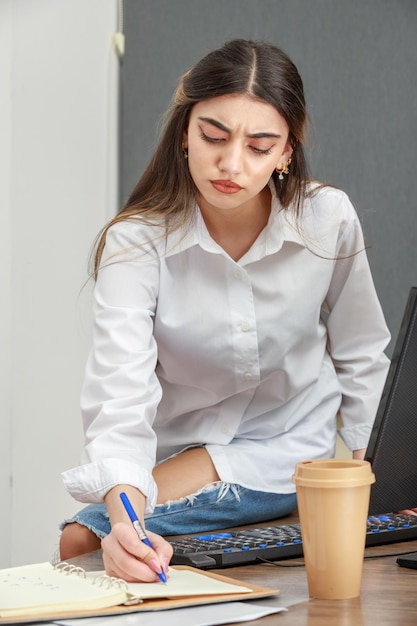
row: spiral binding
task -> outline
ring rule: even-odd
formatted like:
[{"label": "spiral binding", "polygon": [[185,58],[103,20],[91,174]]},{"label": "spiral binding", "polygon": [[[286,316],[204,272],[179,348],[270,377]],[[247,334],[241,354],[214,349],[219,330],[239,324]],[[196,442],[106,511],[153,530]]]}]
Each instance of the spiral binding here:
[{"label": "spiral binding", "polygon": [[[127,584],[124,580],[104,574],[102,574],[91,579],[91,584],[107,589],[111,589],[116,588],[122,590],[129,591],[129,588]],[[87,575],[86,571],[81,567],[73,565],[64,561],[55,565],[54,568],[65,575],[73,575],[80,576],[86,579]],[[136,596],[132,596],[122,604],[127,605],[137,604],[143,602],[142,598]]]},{"label": "spiral binding", "polygon": [[125,590],[128,590],[128,585],[124,580],[114,577],[106,575],[100,575],[93,580],[93,584],[97,584],[97,586],[103,587],[107,589],[114,588],[114,587]]},{"label": "spiral binding", "polygon": [[64,561],[59,563],[54,566],[57,570],[66,575],[74,575],[81,576],[86,579],[86,571],[81,567],[70,564]]}]

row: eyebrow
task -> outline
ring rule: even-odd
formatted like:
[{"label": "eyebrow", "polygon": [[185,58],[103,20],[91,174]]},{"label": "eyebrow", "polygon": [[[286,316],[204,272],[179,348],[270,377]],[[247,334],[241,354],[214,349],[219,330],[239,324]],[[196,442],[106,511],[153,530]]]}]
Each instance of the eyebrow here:
[{"label": "eyebrow", "polygon": [[[204,117],[199,117],[198,119],[205,122],[210,124],[221,130],[230,134],[231,130],[227,127],[218,121],[212,118]],[[252,133],[247,135],[247,137],[252,138],[258,139],[265,138],[280,138],[280,134],[269,132],[261,132],[257,133]]]}]

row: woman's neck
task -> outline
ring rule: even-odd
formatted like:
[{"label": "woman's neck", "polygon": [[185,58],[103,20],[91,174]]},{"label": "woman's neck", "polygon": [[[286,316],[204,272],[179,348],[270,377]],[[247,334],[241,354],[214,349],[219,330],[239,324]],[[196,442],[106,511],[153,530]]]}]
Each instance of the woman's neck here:
[{"label": "woman's neck", "polygon": [[220,210],[213,207],[205,205],[204,201],[200,201],[200,209],[208,231],[213,239],[228,253],[230,257],[237,261],[247,252],[256,240],[268,222],[271,208],[271,195],[270,191],[267,187],[248,205],[241,205],[235,209],[227,210]]}]

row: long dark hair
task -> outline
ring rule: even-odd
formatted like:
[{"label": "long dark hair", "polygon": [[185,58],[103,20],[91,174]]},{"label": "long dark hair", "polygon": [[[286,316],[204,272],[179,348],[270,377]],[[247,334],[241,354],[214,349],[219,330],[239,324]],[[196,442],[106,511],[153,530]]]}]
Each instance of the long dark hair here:
[{"label": "long dark hair", "polygon": [[115,223],[140,216],[151,221],[164,219],[167,230],[172,230],[187,223],[193,214],[195,201],[195,187],[184,158],[182,146],[184,132],[188,126],[191,109],[198,102],[223,95],[244,94],[271,104],[287,122],[289,129],[289,140],[293,149],[290,173],[280,180],[276,171],[271,175],[278,197],[284,209],[290,209],[299,215],[308,180],[308,171],[303,147],[307,115],[302,80],[295,65],[281,49],[268,43],[237,39],[208,54],[183,76],[165,117],[161,139],[150,162],[121,211],[108,223],[99,236],[95,253],[93,273],[96,277],[99,267],[107,230]]}]

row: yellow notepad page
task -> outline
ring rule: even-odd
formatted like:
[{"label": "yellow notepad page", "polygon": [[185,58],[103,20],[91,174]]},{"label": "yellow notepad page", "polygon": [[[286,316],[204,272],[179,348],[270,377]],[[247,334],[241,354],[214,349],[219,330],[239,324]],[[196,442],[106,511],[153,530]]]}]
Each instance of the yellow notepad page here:
[{"label": "yellow notepad page", "polygon": [[[204,573],[196,570],[179,570],[171,568],[169,570],[167,583],[164,584],[159,582],[151,583],[126,583],[128,591],[134,596],[143,599],[183,597],[202,595],[215,595],[252,592],[250,588],[237,584],[231,584],[208,576]],[[87,572],[88,579],[99,580],[104,571],[98,571],[94,572]]]},{"label": "yellow notepad page", "polygon": [[110,588],[93,584],[91,580],[84,577],[84,572],[67,573],[47,563],[36,564],[0,570],[0,617],[13,617],[31,615],[70,610],[96,609],[109,607],[124,603],[129,598],[126,590],[117,586]]}]

